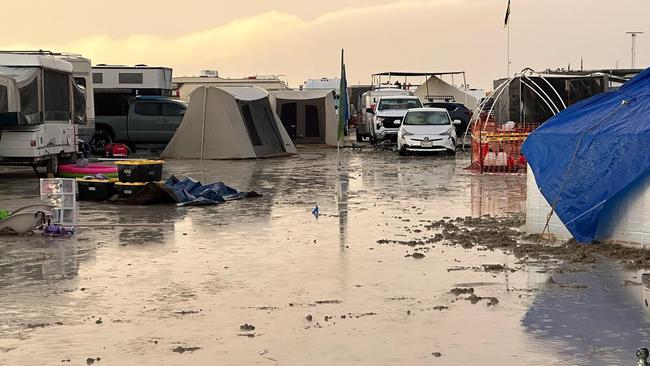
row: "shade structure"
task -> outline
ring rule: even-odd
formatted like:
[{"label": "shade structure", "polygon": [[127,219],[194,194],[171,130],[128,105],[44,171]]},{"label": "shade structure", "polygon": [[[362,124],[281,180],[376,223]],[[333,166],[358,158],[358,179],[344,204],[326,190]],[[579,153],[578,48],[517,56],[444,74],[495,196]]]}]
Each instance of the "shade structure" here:
[{"label": "shade structure", "polygon": [[324,144],[332,146],[337,146],[337,115],[334,96],[334,92],[330,90],[284,90],[271,92],[272,103],[287,132],[294,142],[300,144]]},{"label": "shade structure", "polygon": [[237,159],[260,158],[286,156],[296,154],[295,147],[271,105],[268,92],[258,87],[218,87],[202,86],[193,92],[185,115],[178,129],[160,157],[171,159]]}]

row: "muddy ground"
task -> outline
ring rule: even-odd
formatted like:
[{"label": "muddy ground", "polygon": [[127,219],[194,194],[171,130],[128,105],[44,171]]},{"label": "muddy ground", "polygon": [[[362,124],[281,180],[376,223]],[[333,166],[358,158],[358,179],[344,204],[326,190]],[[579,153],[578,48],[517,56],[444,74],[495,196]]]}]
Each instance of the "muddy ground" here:
[{"label": "muddy ground", "polygon": [[[338,169],[336,150],[303,149],[299,158],[205,163],[205,181],[224,181],[235,188],[263,193],[260,197],[209,207],[181,207],[169,206],[127,207],[85,202],[80,203],[80,227],[73,238],[45,238],[39,235],[0,238],[0,364],[15,365],[266,365],[425,365],[510,364],[589,365],[634,364],[636,347],[650,345],[650,314],[646,308],[641,276],[648,263],[648,254],[615,246],[584,247],[574,243],[536,244],[539,238],[521,232],[526,185],[524,176],[475,176],[465,171],[469,157],[401,157],[389,152],[342,152]],[[39,186],[28,170],[0,170],[0,208],[11,209],[34,201]],[[169,161],[164,174],[188,175],[201,179],[200,165],[194,161]],[[317,203],[322,214],[316,219],[310,212]]]}]

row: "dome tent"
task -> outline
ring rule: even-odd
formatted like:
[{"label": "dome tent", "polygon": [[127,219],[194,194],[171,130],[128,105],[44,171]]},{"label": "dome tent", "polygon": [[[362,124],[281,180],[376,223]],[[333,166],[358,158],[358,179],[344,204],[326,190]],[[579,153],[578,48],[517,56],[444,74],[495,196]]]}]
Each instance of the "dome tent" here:
[{"label": "dome tent", "polygon": [[268,92],[258,87],[218,87],[202,86],[192,93],[187,111],[178,129],[161,155],[162,158],[197,159],[237,159],[275,157],[296,154],[296,149],[278,117],[271,107]]}]

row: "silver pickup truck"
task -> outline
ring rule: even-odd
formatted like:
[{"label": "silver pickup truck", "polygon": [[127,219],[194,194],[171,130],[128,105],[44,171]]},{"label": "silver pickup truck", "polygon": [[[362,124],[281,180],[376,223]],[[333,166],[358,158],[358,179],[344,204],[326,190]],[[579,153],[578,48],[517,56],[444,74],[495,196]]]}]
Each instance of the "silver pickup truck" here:
[{"label": "silver pickup truck", "polygon": [[165,144],[169,142],[181,122],[187,107],[185,103],[168,97],[152,96],[141,96],[125,100],[115,97],[111,101],[110,97],[105,100],[100,99],[100,103],[96,103],[95,133],[91,143],[93,150],[99,151],[103,150],[103,146],[108,143],[115,142],[125,143],[132,148],[136,144]]}]

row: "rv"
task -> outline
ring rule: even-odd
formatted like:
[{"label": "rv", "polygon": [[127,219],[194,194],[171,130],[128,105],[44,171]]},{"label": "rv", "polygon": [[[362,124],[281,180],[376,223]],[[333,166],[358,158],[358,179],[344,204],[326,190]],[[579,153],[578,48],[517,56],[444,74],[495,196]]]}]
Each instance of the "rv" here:
[{"label": "rv", "polygon": [[77,124],[85,123],[85,91],[74,82],[72,64],[45,52],[1,52],[0,57],[0,165],[31,165],[36,172],[39,167],[45,167],[49,174],[57,174],[60,160],[74,159],[78,151],[77,144]]},{"label": "rv", "polygon": [[216,70],[202,70],[198,76],[180,77],[173,78],[173,96],[187,102],[189,101],[191,93],[196,89],[202,86],[225,87],[233,87],[256,86],[268,91],[266,92],[289,89],[286,82],[282,80],[276,75],[259,75],[241,78],[221,78]]},{"label": "rv", "polygon": [[73,68],[73,74],[74,80],[77,85],[85,90],[86,100],[86,123],[78,126],[78,135],[79,139],[88,142],[93,136],[95,128],[95,115],[94,92],[92,80],[92,65],[91,60],[76,54],[59,54],[57,57],[72,64]]},{"label": "rv", "polygon": [[95,93],[110,92],[114,93],[119,92],[131,93],[139,95],[154,95],[171,96],[172,69],[165,67],[154,67],[140,64],[135,66],[115,65],[98,64],[92,68],[92,80]]}]

